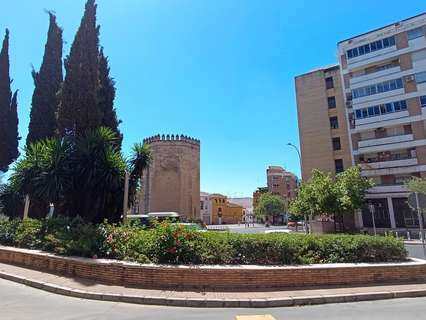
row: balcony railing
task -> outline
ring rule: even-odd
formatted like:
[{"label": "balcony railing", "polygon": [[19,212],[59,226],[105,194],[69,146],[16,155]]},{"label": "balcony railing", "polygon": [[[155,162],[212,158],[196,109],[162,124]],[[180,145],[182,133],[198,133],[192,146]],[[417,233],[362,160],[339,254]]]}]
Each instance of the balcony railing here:
[{"label": "balcony railing", "polygon": [[360,164],[366,164],[370,163],[383,162],[401,160],[412,159],[416,158],[413,154],[413,156],[409,154],[392,154],[382,157],[370,158],[364,160],[360,160]]},{"label": "balcony railing", "polygon": [[362,140],[358,142],[359,148],[373,147],[373,146],[389,144],[404,142],[410,141],[414,140],[414,136],[410,133],[411,134],[388,134],[384,137],[377,138],[377,137]]}]

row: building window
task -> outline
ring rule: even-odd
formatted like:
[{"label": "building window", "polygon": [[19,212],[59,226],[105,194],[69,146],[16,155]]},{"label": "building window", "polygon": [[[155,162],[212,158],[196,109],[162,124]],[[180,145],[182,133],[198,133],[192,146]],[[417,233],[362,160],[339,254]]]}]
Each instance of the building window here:
[{"label": "building window", "polygon": [[[363,97],[394,90],[403,88],[403,83],[401,78],[397,78],[399,79],[395,79],[368,86],[359,88],[352,90],[352,95],[354,99]],[[426,71],[425,74],[426,76]]]},{"label": "building window", "polygon": [[336,100],[334,96],[330,97],[327,98],[328,102],[328,107],[329,109],[336,108]]},{"label": "building window", "polygon": [[338,118],[336,117],[330,117],[330,125],[331,129],[338,129],[339,125],[338,124]]},{"label": "building window", "polygon": [[384,39],[375,41],[365,45],[351,49],[347,51],[347,59],[351,59],[355,57],[363,55],[385,48],[390,47],[395,45],[395,38],[396,37],[393,36],[385,38]]},{"label": "building window", "polygon": [[336,138],[332,138],[332,143],[333,149],[334,151],[341,150],[341,144],[340,137],[334,137]]},{"label": "building window", "polygon": [[325,78],[326,89],[329,89],[334,88],[334,84],[333,79],[332,77],[329,77]]},{"label": "building window", "polygon": [[426,107],[426,96],[421,96],[420,99],[420,103],[422,107]]},{"label": "building window", "polygon": [[397,101],[389,103],[374,106],[366,108],[355,110],[356,119],[359,119],[371,117],[378,116],[390,113],[398,112],[407,110],[407,104],[405,100],[400,100],[402,101]]},{"label": "building window", "polygon": [[417,84],[424,83],[426,82],[426,72],[422,72],[415,74],[415,76],[416,82]]},{"label": "building window", "polygon": [[423,29],[423,27],[420,27],[407,31],[408,36],[408,40],[411,40],[424,36]]},{"label": "building window", "polygon": [[343,160],[341,159],[336,159],[335,162],[335,168],[336,174],[344,171],[343,164]]}]

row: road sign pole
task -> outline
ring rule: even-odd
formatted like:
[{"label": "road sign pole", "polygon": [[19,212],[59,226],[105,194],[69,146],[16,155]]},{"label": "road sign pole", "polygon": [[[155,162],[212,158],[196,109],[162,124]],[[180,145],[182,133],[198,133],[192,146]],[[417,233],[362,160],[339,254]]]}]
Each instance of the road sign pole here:
[{"label": "road sign pole", "polygon": [[416,204],[418,216],[420,232],[421,236],[422,245],[424,254],[424,258],[426,259],[426,252],[424,235],[423,230],[424,230],[423,225],[423,219],[422,215],[419,201],[418,192],[415,192]]}]

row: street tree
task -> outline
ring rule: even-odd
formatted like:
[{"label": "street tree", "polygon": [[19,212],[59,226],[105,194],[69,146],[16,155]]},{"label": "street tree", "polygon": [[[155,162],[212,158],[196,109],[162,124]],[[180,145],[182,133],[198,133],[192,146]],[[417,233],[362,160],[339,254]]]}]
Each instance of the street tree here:
[{"label": "street tree", "polygon": [[287,209],[287,204],[285,200],[281,196],[277,195],[268,192],[261,195],[259,199],[258,203],[254,211],[256,216],[261,218],[265,218],[268,222],[271,217],[274,223],[275,222],[275,218],[285,213]]},{"label": "street tree", "polygon": [[293,215],[317,217],[322,215],[326,216],[343,217],[344,214],[353,214],[354,210],[361,208],[363,204],[367,190],[373,186],[372,180],[362,177],[360,167],[352,167],[339,174],[334,178],[330,174],[317,170],[313,170],[312,176],[308,181],[303,183],[299,189],[296,199],[292,201],[289,211]]},{"label": "street tree", "polygon": [[62,64],[62,51],[63,45],[62,34],[62,30],[57,24],[55,15],[51,12],[48,12],[49,16],[49,27],[43,60],[39,72],[37,72],[33,69],[32,74],[35,87],[32,98],[32,106],[30,115],[29,130],[26,143],[28,147],[32,143],[40,140],[53,137],[56,129],[56,114],[58,107],[58,93],[63,79]]},{"label": "street tree", "polygon": [[408,180],[406,184],[409,191],[412,192],[416,192],[426,194],[426,179],[418,177],[412,177],[412,178]]},{"label": "street tree", "polygon": [[7,28],[0,53],[0,171],[4,172],[8,170],[10,164],[19,157],[18,144],[19,140],[18,127],[17,102],[17,90],[12,96],[11,87],[12,80],[11,82],[9,71],[10,67],[9,58],[9,31]]}]

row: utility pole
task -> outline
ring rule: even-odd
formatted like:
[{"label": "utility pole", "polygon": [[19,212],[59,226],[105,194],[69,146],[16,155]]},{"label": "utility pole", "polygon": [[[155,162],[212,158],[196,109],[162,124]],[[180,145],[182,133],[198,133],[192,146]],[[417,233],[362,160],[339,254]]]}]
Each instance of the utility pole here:
[{"label": "utility pole", "polygon": [[377,235],[375,221],[375,207],[373,203],[371,202],[369,202],[369,210],[371,214],[372,218],[373,230],[375,236]]}]

